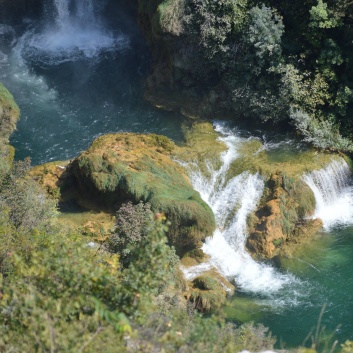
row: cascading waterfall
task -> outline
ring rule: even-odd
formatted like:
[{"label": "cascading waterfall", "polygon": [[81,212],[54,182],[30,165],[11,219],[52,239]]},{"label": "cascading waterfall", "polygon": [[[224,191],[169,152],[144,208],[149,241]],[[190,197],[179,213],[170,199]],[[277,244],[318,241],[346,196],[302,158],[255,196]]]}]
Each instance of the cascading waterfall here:
[{"label": "cascading waterfall", "polygon": [[[54,0],[50,9],[52,16],[47,15],[44,21],[44,26],[33,28],[26,33],[19,41],[18,46],[18,52],[30,60],[39,61],[46,64],[52,65],[84,58],[91,59],[98,56],[103,51],[115,51],[128,46],[128,38],[120,33],[112,33],[106,29],[99,15],[100,4],[95,4],[94,0]],[[54,17],[54,25],[52,19],[48,20],[47,17]]]},{"label": "cascading waterfall", "polygon": [[252,174],[245,172],[229,179],[227,174],[232,163],[238,156],[237,147],[244,140],[218,122],[215,129],[224,136],[219,139],[227,145],[228,149],[221,157],[222,165],[220,169],[216,171],[208,164],[209,173],[212,178],[207,178],[193,165],[189,172],[194,188],[199,191],[202,197],[211,207],[216,217],[217,229],[212,237],[208,238],[203,247],[204,252],[210,256],[209,263],[199,265],[191,269],[185,269],[185,276],[190,279],[213,266],[226,277],[235,280],[239,288],[245,291],[264,294],[269,294],[277,291],[294,280],[292,276],[279,273],[273,267],[254,261],[245,248],[245,244],[247,236],[247,217],[255,208],[263,192],[264,182],[259,174]]},{"label": "cascading waterfall", "polygon": [[314,218],[319,218],[323,221],[324,227],[327,230],[336,225],[348,225],[353,224],[353,187],[351,181],[351,172],[349,167],[343,158],[331,162],[325,169],[317,170],[303,176],[303,179],[315,194],[316,206]]}]

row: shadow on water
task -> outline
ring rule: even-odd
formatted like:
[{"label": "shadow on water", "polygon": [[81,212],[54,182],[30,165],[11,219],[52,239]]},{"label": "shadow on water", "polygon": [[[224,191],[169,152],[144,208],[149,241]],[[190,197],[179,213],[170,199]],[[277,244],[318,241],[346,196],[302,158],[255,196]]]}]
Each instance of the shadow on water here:
[{"label": "shadow on water", "polygon": [[[51,18],[48,14],[48,8],[42,17],[31,22],[15,26],[16,36],[10,41],[0,43],[0,51],[5,54],[0,61],[0,79],[13,94],[21,109],[21,117],[17,131],[12,137],[11,142],[16,148],[18,160],[30,155],[34,164],[54,160],[71,158],[87,148],[94,138],[102,134],[123,131],[160,133],[177,140],[182,140],[181,123],[183,118],[178,114],[158,110],[143,100],[144,82],[148,74],[150,62],[150,55],[146,44],[138,28],[132,9],[125,10],[122,6],[109,4],[109,19],[95,23],[90,29],[90,24],[82,24],[82,33],[66,33],[66,29],[61,32],[47,26]],[[85,32],[90,30],[94,32],[97,41],[91,46],[86,42]],[[102,47],[95,52],[90,49],[103,40]],[[64,16],[63,21],[75,21]],[[7,30],[15,33],[11,27]],[[104,38],[108,38],[105,46]],[[53,21],[53,26],[59,25]]]}]

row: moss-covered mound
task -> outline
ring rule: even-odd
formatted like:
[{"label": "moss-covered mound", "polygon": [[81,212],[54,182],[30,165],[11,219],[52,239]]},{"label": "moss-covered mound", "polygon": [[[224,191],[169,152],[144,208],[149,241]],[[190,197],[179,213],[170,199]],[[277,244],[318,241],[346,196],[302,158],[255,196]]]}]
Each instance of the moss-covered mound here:
[{"label": "moss-covered mound", "polygon": [[252,139],[245,140],[239,145],[238,152],[239,156],[233,163],[229,171],[230,175],[237,175],[245,171],[256,173],[258,172],[268,180],[271,176],[271,175],[279,171],[284,173],[288,178],[300,178],[303,174],[313,170],[325,168],[328,164],[332,162],[334,158],[338,158],[339,154],[321,152],[316,149],[306,146],[301,150],[299,149],[295,152],[289,151],[281,156],[278,156],[278,150],[284,150],[285,148],[281,147],[277,150],[266,150],[265,146],[259,139],[251,138]]},{"label": "moss-covered mound", "polygon": [[72,162],[69,169],[75,180],[80,193],[89,199],[110,209],[117,209],[119,205],[128,200],[135,202],[143,201],[150,203],[154,211],[165,213],[171,224],[169,234],[170,243],[174,245],[180,254],[198,247],[203,239],[213,233],[215,222],[213,214],[207,204],[202,201],[198,192],[193,189],[184,173],[183,168],[171,159],[170,154],[175,145],[165,137],[157,135],[143,135],[123,133],[122,134],[106,135],[95,140],[91,147]]},{"label": "moss-covered mound", "polygon": [[225,303],[226,297],[226,292],[221,283],[214,278],[206,275],[203,275],[196,278],[192,281],[192,288],[189,294],[188,299],[191,303],[193,303],[196,309],[201,312],[208,312],[215,309],[219,308]]},{"label": "moss-covered mound", "polygon": [[0,175],[3,175],[8,172],[11,167],[14,155],[14,148],[10,146],[8,142],[9,138],[16,128],[16,124],[19,118],[20,111],[13,97],[5,87],[0,82]]}]

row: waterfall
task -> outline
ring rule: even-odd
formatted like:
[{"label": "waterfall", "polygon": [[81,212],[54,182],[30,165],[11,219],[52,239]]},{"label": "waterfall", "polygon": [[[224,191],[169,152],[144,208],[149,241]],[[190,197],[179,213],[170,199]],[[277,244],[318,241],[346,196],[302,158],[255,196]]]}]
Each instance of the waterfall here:
[{"label": "waterfall", "polygon": [[56,21],[58,28],[63,29],[67,28],[69,26],[78,25],[82,27],[87,26],[99,26],[99,21],[97,17],[94,4],[94,0],[54,0],[54,3],[57,14]]},{"label": "waterfall", "polygon": [[317,170],[303,176],[303,179],[315,194],[316,206],[314,217],[319,218],[323,221],[324,227],[327,230],[336,225],[346,225],[353,224],[353,187],[351,183],[351,172],[349,167],[343,158],[331,162],[325,169]]},{"label": "waterfall", "polygon": [[100,16],[100,11],[103,5],[93,0],[52,0],[51,5],[45,13],[42,26],[29,30],[19,41],[18,45],[21,55],[25,56],[27,60],[42,62],[46,64],[53,65],[84,58],[91,59],[97,57],[103,52],[119,50],[128,47],[129,42],[127,37],[120,33],[113,33],[106,28],[104,23]]},{"label": "waterfall", "polygon": [[59,28],[64,29],[65,25],[67,25],[69,22],[70,16],[69,5],[69,1],[55,0],[54,3],[57,13],[56,22]]},{"label": "waterfall", "polygon": [[[190,171],[190,177],[194,187],[213,210],[216,220],[217,228],[212,237],[206,239],[203,249],[206,254],[210,256],[209,264],[217,268],[220,273],[229,279],[235,280],[238,287],[242,290],[256,293],[269,294],[277,291],[294,280],[293,276],[281,274],[272,267],[255,261],[246,250],[245,245],[247,237],[247,218],[252,211],[254,211],[264,189],[264,182],[260,175],[244,172],[229,179],[227,174],[232,163],[239,155],[237,151],[239,146],[244,140],[218,122],[214,128],[223,135],[220,139],[227,145],[227,151],[221,155],[222,164],[220,169],[214,171],[208,163],[210,178],[205,177],[200,170],[196,169],[194,164]],[[194,267],[194,277],[192,269],[185,270],[186,278],[191,279],[199,275],[202,269],[209,269],[205,263]]]}]

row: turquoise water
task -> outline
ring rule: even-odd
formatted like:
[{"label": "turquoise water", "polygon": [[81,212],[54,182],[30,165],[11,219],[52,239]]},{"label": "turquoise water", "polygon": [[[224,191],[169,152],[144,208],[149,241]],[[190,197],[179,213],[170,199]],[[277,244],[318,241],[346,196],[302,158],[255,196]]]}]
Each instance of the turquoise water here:
[{"label": "turquoise water", "polygon": [[[353,226],[345,228],[337,228],[327,233],[323,233],[316,239],[302,246],[290,257],[278,259],[278,268],[283,272],[288,272],[295,275],[299,282],[292,285],[283,292],[274,293],[271,297],[264,297],[242,293],[238,293],[238,298],[233,299],[227,311],[229,320],[237,322],[248,321],[260,322],[269,327],[273,335],[277,337],[277,347],[293,347],[303,344],[310,333],[315,334],[321,310],[324,310],[320,327],[320,332],[323,328],[321,339],[330,334],[341,343],[348,339],[353,339]],[[310,344],[310,338],[305,343]]]}]

